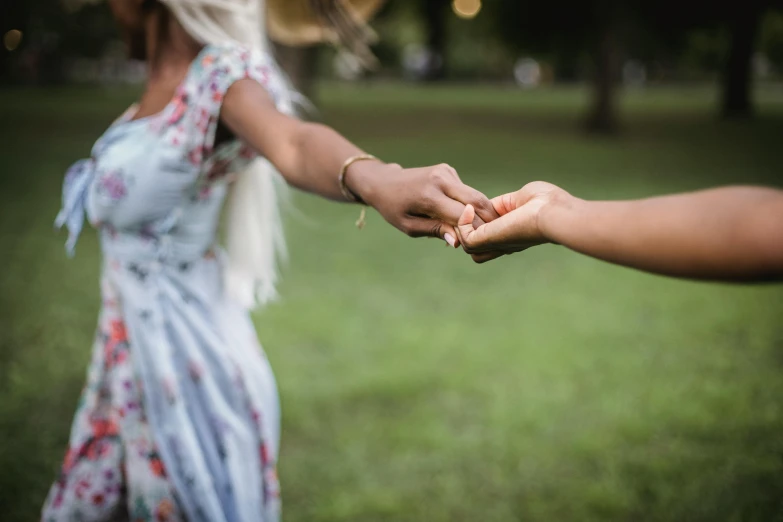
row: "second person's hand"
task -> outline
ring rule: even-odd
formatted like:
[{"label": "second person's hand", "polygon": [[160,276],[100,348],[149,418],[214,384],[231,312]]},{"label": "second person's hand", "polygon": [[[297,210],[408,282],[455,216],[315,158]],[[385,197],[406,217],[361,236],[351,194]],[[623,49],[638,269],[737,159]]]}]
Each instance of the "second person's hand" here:
[{"label": "second person's hand", "polygon": [[493,207],[501,217],[478,227],[474,227],[475,209],[470,205],[466,206],[458,223],[457,231],[464,250],[471,255],[475,262],[482,263],[495,259],[504,255],[522,251],[534,246],[550,242],[543,228],[542,216],[556,203],[564,203],[573,198],[566,191],[552,184],[544,182],[532,182],[515,192],[496,197],[492,201]]}]

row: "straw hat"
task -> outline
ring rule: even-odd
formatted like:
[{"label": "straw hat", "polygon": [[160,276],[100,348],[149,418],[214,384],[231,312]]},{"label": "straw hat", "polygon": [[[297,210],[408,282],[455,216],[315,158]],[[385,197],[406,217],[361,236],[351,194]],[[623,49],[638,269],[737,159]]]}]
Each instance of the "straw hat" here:
[{"label": "straw hat", "polygon": [[292,46],[305,45],[326,42],[333,42],[341,37],[341,32],[348,31],[368,32],[365,24],[383,6],[384,0],[267,0],[267,26],[270,38],[279,43]]},{"label": "straw hat", "polygon": [[303,46],[326,42],[343,46],[367,64],[373,64],[375,60],[369,49],[369,44],[375,42],[376,36],[367,23],[384,4],[385,0],[267,0],[267,28],[270,39],[281,44],[291,46]]},{"label": "straw hat", "polygon": [[[387,0],[264,0],[267,6],[266,23],[269,38],[277,43],[289,46],[305,46],[320,43],[329,43],[341,46],[352,53],[367,66],[375,65],[375,59],[368,46],[376,41],[376,35],[367,24]],[[61,0],[69,9],[73,10],[86,4],[96,4],[103,0]],[[218,6],[251,3],[257,0],[227,0],[228,2],[209,3],[213,6]],[[197,5],[200,0],[188,0]]]}]

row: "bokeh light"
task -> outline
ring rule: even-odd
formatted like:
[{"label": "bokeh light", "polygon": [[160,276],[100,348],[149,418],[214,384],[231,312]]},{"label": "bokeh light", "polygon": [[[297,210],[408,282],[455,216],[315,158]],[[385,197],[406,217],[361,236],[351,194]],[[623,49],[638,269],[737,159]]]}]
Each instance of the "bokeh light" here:
[{"label": "bokeh light", "polygon": [[466,19],[472,19],[476,17],[481,10],[482,6],[481,0],[453,0],[452,7],[455,14],[461,18]]},{"label": "bokeh light", "polygon": [[4,36],[4,44],[5,48],[9,51],[13,51],[18,48],[22,40],[23,35],[21,31],[14,29],[8,31]]},{"label": "bokeh light", "polygon": [[540,64],[535,60],[531,58],[522,58],[515,64],[514,71],[514,77],[518,85],[527,88],[537,87],[541,82],[542,76],[542,72]]}]

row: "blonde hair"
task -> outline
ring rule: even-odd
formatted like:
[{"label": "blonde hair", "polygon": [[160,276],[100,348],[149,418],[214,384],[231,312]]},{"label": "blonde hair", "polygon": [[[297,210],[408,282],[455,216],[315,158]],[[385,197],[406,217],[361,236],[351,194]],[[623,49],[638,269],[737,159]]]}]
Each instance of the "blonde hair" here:
[{"label": "blonde hair", "polygon": [[[229,195],[224,223],[227,258],[225,264],[225,286],[228,296],[249,309],[275,299],[279,272],[278,261],[285,258],[287,253],[279,203],[288,189],[282,177],[268,160],[260,158],[255,160],[242,172],[238,173]],[[202,44],[217,44],[236,41],[256,51],[272,55],[265,28],[265,2],[261,0],[160,0],[171,12],[190,35]],[[295,90],[288,88],[288,95],[278,102],[278,110],[294,115]],[[285,80],[284,74],[278,70],[281,77]]]}]

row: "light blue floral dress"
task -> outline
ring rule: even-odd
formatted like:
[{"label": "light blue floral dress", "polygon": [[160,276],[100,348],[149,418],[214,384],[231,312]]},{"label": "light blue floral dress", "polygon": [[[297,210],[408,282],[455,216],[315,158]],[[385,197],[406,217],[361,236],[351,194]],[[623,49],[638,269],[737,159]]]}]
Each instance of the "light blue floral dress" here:
[{"label": "light blue floral dress", "polygon": [[278,520],[280,507],[276,465],[279,443],[279,405],[275,380],[247,312],[224,296],[221,255],[215,246],[218,221],[229,183],[227,176],[257,156],[251,148],[236,140],[214,147],[221,105],[227,89],[237,80],[250,78],[264,85],[277,102],[285,88],[270,59],[233,44],[204,47],[170,104],[159,115],[133,120],[133,108],[110,127],[95,145],[90,159],[75,164],[66,175],[62,209],[56,223],[69,229],[68,249],[73,250],[86,216],[99,231],[104,259],[102,274],[102,308],[87,383],[74,421],[62,473],[52,488],[42,512],[43,522],[114,521],[268,522]]}]

